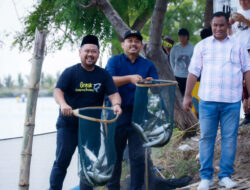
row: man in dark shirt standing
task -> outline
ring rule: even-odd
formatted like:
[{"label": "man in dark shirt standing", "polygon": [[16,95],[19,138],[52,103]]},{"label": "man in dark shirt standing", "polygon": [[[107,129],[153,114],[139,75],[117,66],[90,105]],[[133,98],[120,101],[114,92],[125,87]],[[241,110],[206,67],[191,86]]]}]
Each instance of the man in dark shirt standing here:
[{"label": "man in dark shirt standing", "polygon": [[[78,108],[92,106],[102,106],[105,94],[107,94],[112,104],[115,113],[120,114],[122,112],[120,107],[121,99],[118,93],[111,76],[103,69],[95,65],[99,55],[99,43],[97,37],[92,35],[88,35],[83,38],[79,52],[81,63],[72,66],[64,70],[57,83],[54,93],[54,97],[56,101],[60,106],[60,111],[56,126],[57,126],[57,138],[56,159],[53,166],[50,177],[50,190],[61,190],[66,173],[72,157],[78,144],[78,118],[72,115],[72,110]],[[93,189],[80,181],[80,189],[82,190]]]},{"label": "man in dark shirt standing", "polygon": [[121,45],[124,51],[124,54],[117,55],[110,58],[107,64],[106,69],[113,77],[114,82],[117,87],[122,99],[122,107],[123,113],[118,119],[116,123],[116,130],[115,139],[117,155],[117,159],[115,167],[112,178],[107,185],[109,190],[119,190],[120,186],[121,168],[124,150],[128,140],[129,153],[130,165],[131,181],[130,190],[141,190],[144,184],[145,156],[144,148],[142,146],[142,142],[139,136],[131,124],[132,115],[134,100],[135,90],[136,88],[135,83],[143,79],[149,80],[153,78],[158,78],[157,72],[155,67],[153,63],[149,60],[138,55],[143,46],[141,33],[137,31],[131,30],[125,33],[123,41]]}]

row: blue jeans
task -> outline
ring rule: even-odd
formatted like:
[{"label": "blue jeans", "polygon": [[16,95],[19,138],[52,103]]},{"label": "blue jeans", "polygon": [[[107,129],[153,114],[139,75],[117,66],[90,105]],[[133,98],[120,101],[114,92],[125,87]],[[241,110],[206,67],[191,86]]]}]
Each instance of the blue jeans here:
[{"label": "blue jeans", "polygon": [[[77,129],[73,129],[68,127],[59,127],[57,131],[57,142],[56,155],[56,159],[54,162],[51,173],[50,178],[50,190],[61,190],[63,185],[63,182],[67,172],[67,169],[69,165],[76,148],[78,144],[78,133]],[[92,190],[92,188],[86,185],[82,182],[80,180],[80,190]]]},{"label": "blue jeans", "polygon": [[221,151],[220,168],[220,172],[218,175],[219,179],[226,177],[231,177],[231,174],[234,172],[233,167],[233,163],[234,163],[237,144],[237,136],[239,124],[240,112],[240,108],[241,104],[240,101],[235,103],[230,103],[212,102],[200,100],[199,107],[199,114],[200,124],[201,138],[199,142],[200,160],[201,167],[199,171],[201,179],[211,179],[214,171],[213,167],[214,147],[218,128],[218,124],[220,123],[221,137]]},{"label": "blue jeans", "polygon": [[120,190],[120,180],[122,168],[123,154],[128,140],[129,155],[130,163],[130,169],[131,179],[130,190],[142,190],[144,183],[145,161],[145,150],[142,146],[142,141],[137,133],[134,128],[131,124],[132,110],[126,110],[126,108],[123,108],[123,112],[121,116],[118,118],[116,128],[115,140],[116,146],[117,158],[113,174],[111,179],[108,183],[107,186],[109,190]]}]

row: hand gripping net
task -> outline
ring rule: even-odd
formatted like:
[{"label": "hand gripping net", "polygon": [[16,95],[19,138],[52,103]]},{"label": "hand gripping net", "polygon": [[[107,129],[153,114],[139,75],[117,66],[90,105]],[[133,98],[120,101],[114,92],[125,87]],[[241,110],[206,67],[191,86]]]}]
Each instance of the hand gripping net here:
[{"label": "hand gripping net", "polygon": [[168,143],[171,137],[173,128],[174,120],[174,109],[175,97],[176,81],[157,80],[153,80],[149,81],[137,82],[136,87],[133,114],[132,120],[132,124],[140,135],[144,142],[143,147],[161,147]]},{"label": "hand gripping net", "polygon": [[114,114],[112,108],[102,107],[85,107],[87,108],[78,109],[73,111],[74,115],[79,116],[78,143],[79,156],[78,159],[78,173],[81,180],[86,184],[93,187],[105,185],[111,178],[116,159],[116,154],[114,138],[115,134],[115,122],[118,116]]}]

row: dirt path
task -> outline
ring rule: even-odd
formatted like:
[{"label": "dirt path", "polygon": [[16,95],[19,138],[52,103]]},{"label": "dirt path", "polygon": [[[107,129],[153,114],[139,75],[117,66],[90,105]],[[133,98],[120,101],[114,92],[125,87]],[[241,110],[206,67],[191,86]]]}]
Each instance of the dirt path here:
[{"label": "dirt path", "polygon": [[[250,190],[250,125],[240,127],[238,135],[237,149],[237,153],[236,158],[234,165],[235,172],[233,176],[232,174],[232,179],[238,182],[239,186],[232,189],[239,190],[245,190],[249,189]],[[216,142],[217,144],[215,150],[215,158],[214,163],[215,173],[214,177],[215,185],[210,189],[216,189],[221,190],[226,188],[221,188],[218,184],[217,174],[219,171],[220,146],[220,135],[218,131],[218,133]],[[180,188],[178,189],[181,190],[196,190],[199,183],[199,177],[195,176],[194,178],[195,180],[192,184],[186,187]]]}]

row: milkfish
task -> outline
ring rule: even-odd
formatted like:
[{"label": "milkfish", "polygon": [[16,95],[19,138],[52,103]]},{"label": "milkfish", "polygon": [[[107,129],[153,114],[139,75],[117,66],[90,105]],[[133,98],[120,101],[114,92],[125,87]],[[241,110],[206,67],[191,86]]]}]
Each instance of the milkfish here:
[{"label": "milkfish", "polygon": [[143,129],[147,131],[152,130],[158,121],[158,119],[159,118],[155,117],[148,120],[145,120],[145,122],[143,126]]},{"label": "milkfish", "polygon": [[100,183],[98,184],[102,184],[110,180],[112,176],[112,174],[106,175],[100,174],[100,173],[98,174],[91,171],[88,171],[87,173],[91,178],[95,180],[95,182]]},{"label": "milkfish", "polygon": [[82,166],[82,170],[84,175],[83,176],[87,182],[88,183],[90,184],[88,185],[94,186],[94,183],[93,182],[89,177],[87,173],[87,171],[84,165],[85,164],[81,164]]},{"label": "milkfish", "polygon": [[144,141],[145,142],[149,142],[147,137],[145,133],[144,134],[144,130],[139,124],[132,122],[132,124],[135,128]]},{"label": "milkfish", "polygon": [[170,124],[171,123],[166,124],[162,126],[157,126],[152,130],[154,131],[148,132],[147,136],[154,136],[159,135],[165,131],[165,130],[169,128]]},{"label": "milkfish", "polygon": [[86,147],[88,146],[81,146],[83,147],[86,154],[90,160],[90,161],[95,162],[98,160],[94,153],[90,150]]},{"label": "milkfish", "polygon": [[94,167],[94,170],[90,171],[87,171],[88,176],[92,179],[97,183],[99,184],[103,184],[107,182],[112,176],[113,167],[109,167],[111,168],[102,171],[102,173],[100,170],[96,170]]},{"label": "milkfish", "polygon": [[88,183],[92,186],[98,184],[103,184],[107,182],[112,176],[112,168],[106,169],[107,161],[107,157],[105,154],[105,149],[103,145],[104,139],[101,139],[101,144],[100,149],[97,156],[90,150],[86,147],[88,146],[81,146],[83,147],[87,157],[88,157],[91,163],[87,168],[87,169],[83,166],[84,177],[85,177]]},{"label": "milkfish", "polygon": [[144,143],[143,146],[144,147],[150,147],[163,145],[169,138],[169,136],[170,134],[164,130],[159,136],[151,138],[149,142],[148,143]]}]

